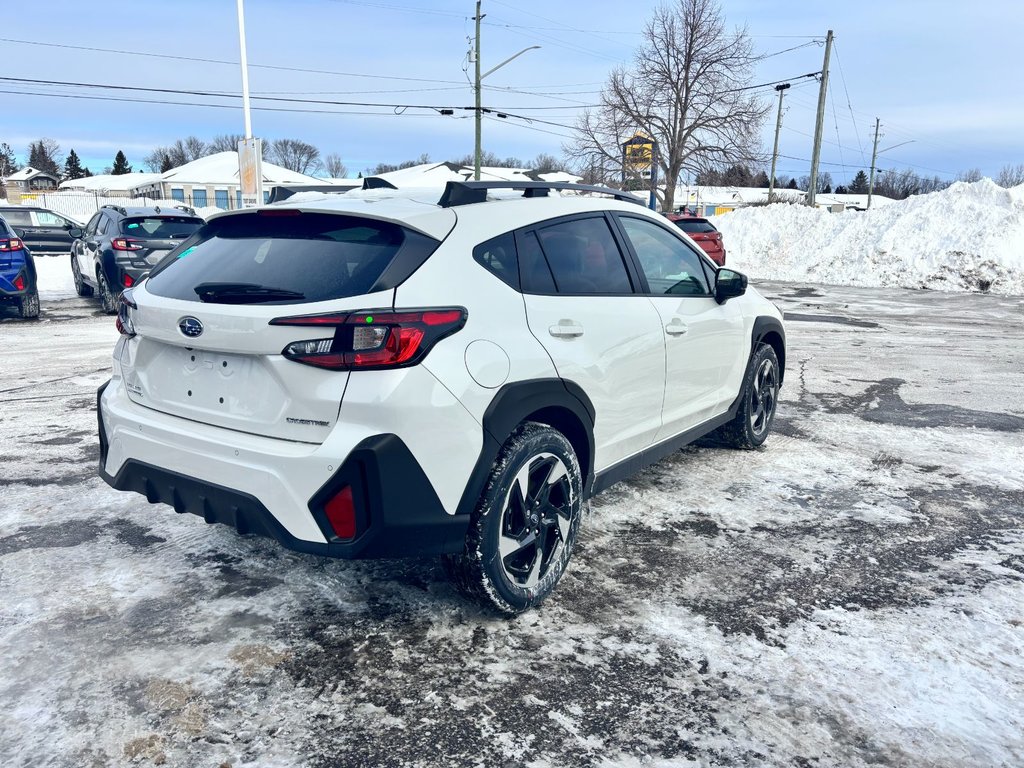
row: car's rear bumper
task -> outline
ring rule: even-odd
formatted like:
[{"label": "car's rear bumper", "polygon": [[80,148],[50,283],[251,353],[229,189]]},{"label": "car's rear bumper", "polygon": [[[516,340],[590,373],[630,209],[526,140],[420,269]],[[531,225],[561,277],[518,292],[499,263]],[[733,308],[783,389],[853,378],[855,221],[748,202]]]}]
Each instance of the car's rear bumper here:
[{"label": "car's rear bumper", "polygon": [[[343,454],[327,446],[266,438],[191,422],[141,407],[126,398],[119,378],[99,388],[98,405],[101,477],[114,488],[143,494],[151,503],[163,503],[204,518],[209,523],[224,523],[243,533],[268,537],[293,550],[333,557],[354,558],[425,556],[462,550],[469,516],[447,514],[425,473],[405,443],[395,434],[366,435]],[[344,485],[352,486],[359,525],[354,539],[343,540],[335,536],[324,511],[324,503]]]}]

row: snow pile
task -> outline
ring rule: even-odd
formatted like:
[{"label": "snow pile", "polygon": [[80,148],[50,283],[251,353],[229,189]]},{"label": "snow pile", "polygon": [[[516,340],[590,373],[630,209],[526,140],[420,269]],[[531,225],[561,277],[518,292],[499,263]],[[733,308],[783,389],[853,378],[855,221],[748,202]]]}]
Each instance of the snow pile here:
[{"label": "snow pile", "polygon": [[761,279],[847,285],[924,288],[960,291],[989,291],[1002,294],[1024,294],[1024,185],[1007,190],[986,179],[973,183],[957,183],[943,191],[914,197],[865,212],[831,213],[798,205],[779,204],[765,207],[745,208],[712,219],[723,233],[730,265]]}]

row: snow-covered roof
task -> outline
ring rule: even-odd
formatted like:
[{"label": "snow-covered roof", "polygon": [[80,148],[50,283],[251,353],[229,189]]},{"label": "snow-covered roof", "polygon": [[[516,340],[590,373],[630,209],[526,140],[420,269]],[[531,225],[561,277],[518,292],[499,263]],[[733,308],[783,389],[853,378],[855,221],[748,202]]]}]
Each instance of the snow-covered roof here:
[{"label": "snow-covered roof", "polygon": [[119,175],[103,174],[65,181],[58,185],[60,189],[99,191],[129,191],[138,187],[154,183],[161,179],[161,173],[128,173]]},{"label": "snow-covered roof", "polygon": [[40,176],[44,176],[56,180],[57,177],[43,171],[27,166],[5,178],[9,181],[27,181]]},{"label": "snow-covered roof", "polygon": [[[175,184],[203,185],[238,184],[239,167],[238,154],[234,151],[225,151],[204,157],[162,173],[162,181]],[[316,184],[321,182],[316,178],[292,171],[277,165],[264,161],[261,166],[264,184],[301,183]]]}]

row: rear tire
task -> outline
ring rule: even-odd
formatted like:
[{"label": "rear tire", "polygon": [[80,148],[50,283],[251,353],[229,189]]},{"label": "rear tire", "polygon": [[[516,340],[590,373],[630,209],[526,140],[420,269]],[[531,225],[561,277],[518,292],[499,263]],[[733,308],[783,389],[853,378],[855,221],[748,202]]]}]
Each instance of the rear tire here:
[{"label": "rear tire", "polygon": [[97,273],[97,282],[103,311],[107,314],[116,314],[118,310],[118,298],[113,294],[101,269]]},{"label": "rear tire", "polygon": [[18,312],[20,317],[24,319],[34,319],[39,317],[40,311],[40,303],[38,291],[36,287],[32,292],[21,296],[18,302]]},{"label": "rear tire", "polygon": [[76,258],[74,254],[71,254],[71,261],[74,283],[77,294],[81,297],[89,297],[93,295],[93,288],[87,284],[84,280]]},{"label": "rear tire", "polygon": [[712,433],[712,437],[732,447],[744,449],[752,449],[761,446],[767,438],[774,420],[778,399],[781,372],[775,351],[770,345],[761,343],[753,352],[743,383],[740,406],[733,420]]},{"label": "rear tire", "polygon": [[562,434],[544,425],[529,422],[520,426],[503,445],[479,503],[472,517],[463,554],[444,556],[445,569],[456,585],[464,594],[507,615],[517,614],[542,602],[552,591],[565,571],[577,538],[582,506],[582,475],[574,449]]}]

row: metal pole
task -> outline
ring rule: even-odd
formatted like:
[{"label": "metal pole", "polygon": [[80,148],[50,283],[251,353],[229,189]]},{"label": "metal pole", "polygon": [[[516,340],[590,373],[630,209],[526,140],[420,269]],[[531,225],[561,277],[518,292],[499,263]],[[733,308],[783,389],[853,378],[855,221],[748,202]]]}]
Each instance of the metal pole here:
[{"label": "metal pole", "polygon": [[830,54],[833,37],[833,30],[828,30],[826,39],[823,68],[822,67],[817,113],[808,195],[808,204],[813,207],[815,202],[818,168],[822,140],[829,67]]},{"label": "metal pole", "polygon": [[866,209],[870,209],[872,200],[874,176],[875,176],[876,162],[878,152],[879,132],[880,120],[876,116],[876,121],[874,141],[869,181],[869,186],[867,204]]},{"label": "metal pole", "polygon": [[242,89],[245,135],[246,140],[252,138],[249,86],[248,82],[246,45],[243,0],[237,0],[237,9],[240,45],[240,57],[242,80]]},{"label": "metal pole", "polygon": [[475,28],[475,50],[476,54],[475,69],[475,141],[474,164],[474,180],[480,181],[481,156],[482,152],[482,136],[481,132],[482,124],[481,99],[481,43],[480,39],[481,25],[481,0],[477,0],[476,5]]},{"label": "metal pole", "polygon": [[782,108],[784,91],[792,86],[788,83],[775,86],[775,90],[779,93],[779,99],[777,121],[775,133],[774,145],[769,183],[768,203],[772,201],[774,190],[776,168],[779,144],[779,139],[782,121]]}]

